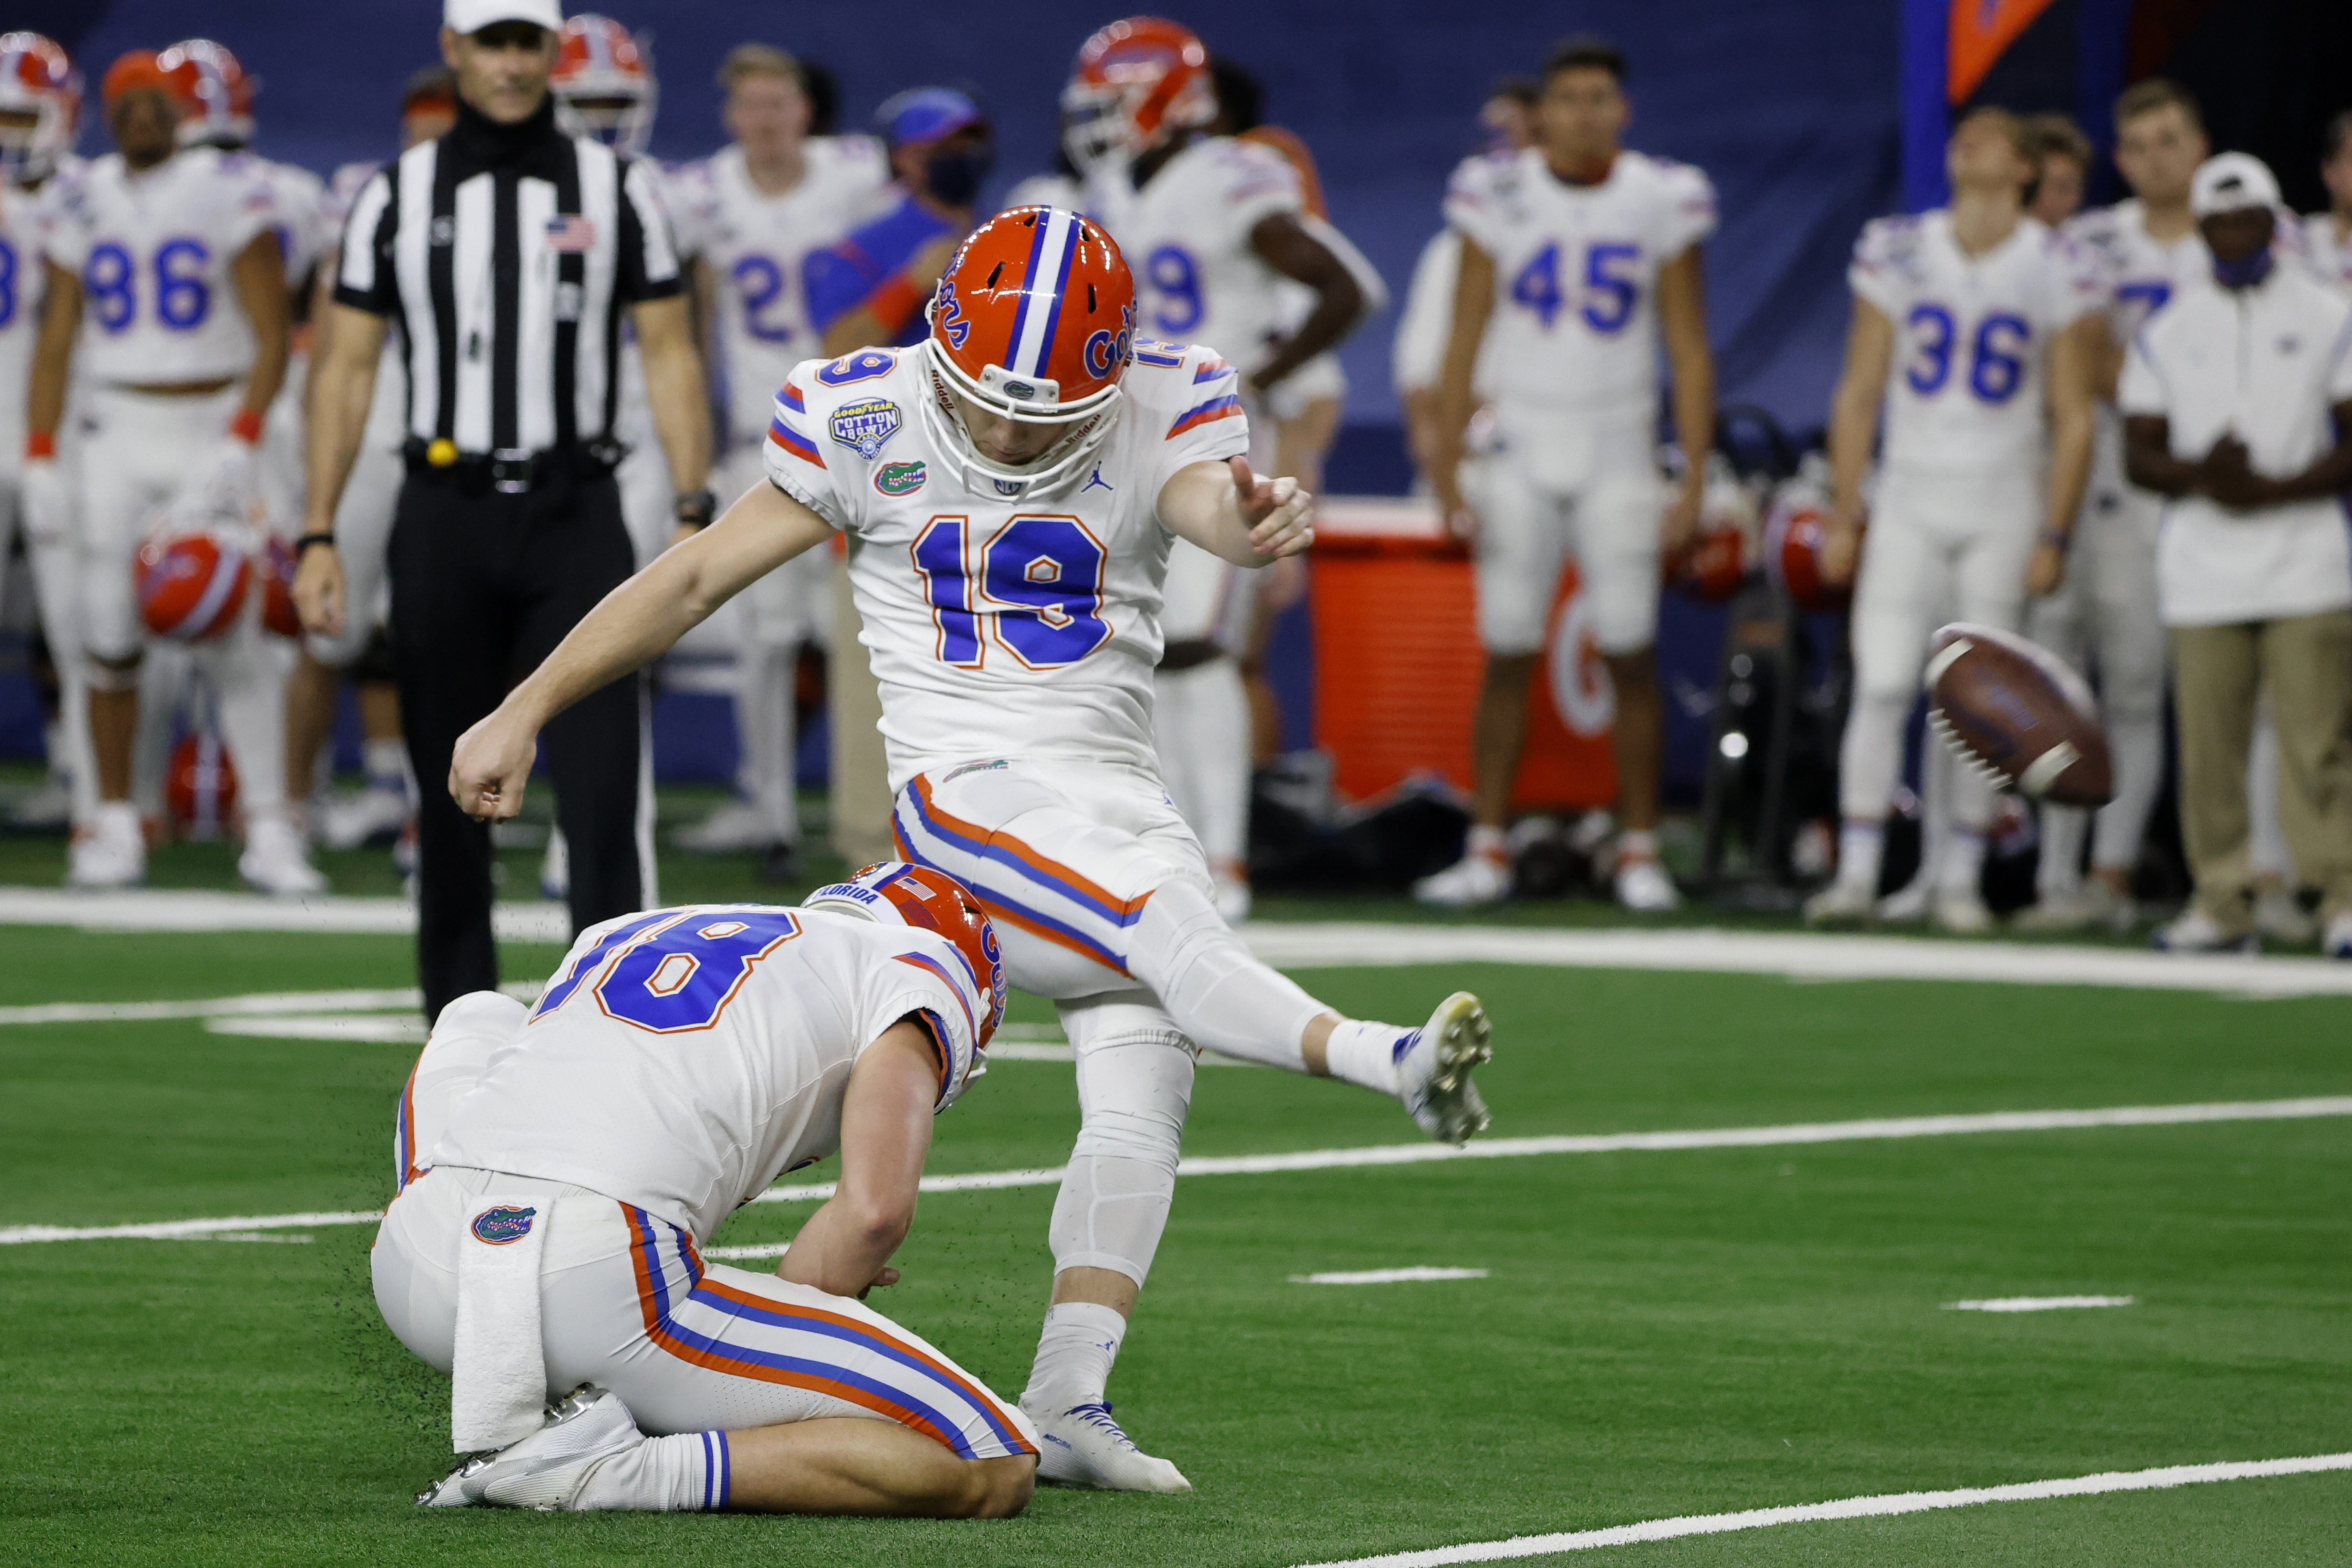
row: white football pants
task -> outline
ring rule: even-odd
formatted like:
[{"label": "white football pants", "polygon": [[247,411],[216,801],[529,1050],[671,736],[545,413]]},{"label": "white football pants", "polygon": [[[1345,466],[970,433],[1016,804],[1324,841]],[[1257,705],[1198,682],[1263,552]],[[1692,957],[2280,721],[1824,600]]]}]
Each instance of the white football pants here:
[{"label": "white football pants", "polygon": [[1247,694],[1239,667],[1232,656],[1221,656],[1181,670],[1160,669],[1155,676],[1153,700],[1155,740],[1169,796],[1201,841],[1210,865],[1226,875],[1241,877],[1246,865],[1252,763],[1252,732]]},{"label": "white football pants", "polygon": [[1631,654],[1654,642],[1660,589],[1660,529],[1665,495],[1646,417],[1636,419],[1497,405],[1495,412],[1499,446],[1476,466],[1465,498],[1480,520],[1475,548],[1478,625],[1483,646],[1494,655],[1531,654],[1542,648],[1564,563],[1573,550],[1597,644],[1603,654]]},{"label": "white football pants", "polygon": [[89,822],[97,805],[95,763],[90,751],[87,666],[81,636],[82,608],[79,584],[79,556],[76,521],[69,510],[56,516],[37,515],[40,509],[29,505],[20,487],[16,455],[0,459],[0,590],[4,590],[15,535],[23,532],[39,623],[58,681],[58,720],[48,740],[57,751],[48,760],[52,773],[67,782],[71,795],[70,820],[77,827]]}]

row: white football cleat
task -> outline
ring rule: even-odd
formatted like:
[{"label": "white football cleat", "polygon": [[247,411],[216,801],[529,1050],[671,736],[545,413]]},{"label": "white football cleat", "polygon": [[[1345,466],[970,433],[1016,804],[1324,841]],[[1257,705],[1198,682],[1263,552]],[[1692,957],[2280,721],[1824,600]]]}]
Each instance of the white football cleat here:
[{"label": "white football cleat", "polygon": [[1076,1488],[1179,1494],[1192,1490],[1189,1481],[1171,1462],[1142,1453],[1114,1419],[1108,1403],[1093,1402],[1054,1412],[1037,1407],[1024,1400],[1022,1408],[1036,1427],[1040,1440],[1038,1480],[1045,1484]]},{"label": "white football cleat", "polygon": [[1508,896],[1512,878],[1507,864],[1499,857],[1472,849],[1453,866],[1415,881],[1412,894],[1419,901],[1447,907],[1465,908],[1495,903]]},{"label": "white football cleat", "polygon": [[1680,909],[1681,898],[1671,877],[1656,858],[1645,856],[1621,858],[1614,878],[1614,894],[1622,908],[1634,912],[1668,912]]},{"label": "white football cleat", "polygon": [[1932,879],[1923,870],[1902,888],[1876,901],[1875,913],[1878,921],[1897,923],[1915,923],[1927,919],[1933,885]]},{"label": "white football cleat", "polygon": [[1470,1078],[1474,1068],[1491,1058],[1490,1025],[1476,996],[1464,991],[1445,998],[1422,1029],[1401,1039],[1398,1063],[1399,1096],[1418,1124],[1435,1140],[1459,1146],[1488,1125],[1491,1118]]},{"label": "white football cleat", "polygon": [[443,1479],[415,1496],[419,1507],[511,1507],[550,1510],[572,1509],[596,1466],[646,1441],[618,1395],[592,1384],[583,1384],[550,1407],[544,1425],[537,1431],[491,1454],[474,1456]]},{"label": "white football cleat", "polygon": [[1801,910],[1806,924],[1819,926],[1859,925],[1870,920],[1875,910],[1874,888],[1839,877],[1806,900]]},{"label": "white football cleat", "polygon": [[2322,943],[2322,951],[2327,957],[2339,960],[2352,960],[2352,909],[2337,912],[2329,921]]},{"label": "white football cleat", "polygon": [[66,886],[78,889],[99,889],[135,887],[143,881],[146,855],[144,833],[136,807],[127,802],[101,803],[88,828],[78,834],[70,844]]},{"label": "white football cleat", "polygon": [[756,804],[738,799],[720,804],[700,821],[677,831],[672,841],[677,848],[692,853],[715,854],[769,849],[779,842],[777,836]]},{"label": "white football cleat", "polygon": [[1930,912],[1933,922],[1939,931],[1953,934],[1983,934],[1993,931],[1997,922],[1975,889],[1938,888],[1930,895]]},{"label": "white football cleat", "polygon": [[239,876],[257,891],[278,897],[302,897],[325,893],[329,885],[327,878],[309,862],[302,839],[290,822],[280,816],[257,816],[247,825],[245,847],[236,865]]},{"label": "white football cleat", "polygon": [[2251,930],[2236,936],[2230,933],[2201,909],[2192,905],[2173,921],[2157,929],[2152,937],[2152,945],[2159,951],[2199,953],[2227,952],[2252,954],[2260,952],[2259,935]]},{"label": "white football cleat", "polygon": [[376,841],[390,842],[395,838],[412,816],[404,789],[373,786],[330,800],[319,813],[319,840],[328,847],[339,850],[353,849]]},{"label": "white football cleat", "polygon": [[2307,945],[2319,934],[2319,923],[2314,915],[2306,911],[2292,889],[2274,886],[2262,888],[2256,894],[2252,911],[2253,927],[2260,935],[2291,946]]}]

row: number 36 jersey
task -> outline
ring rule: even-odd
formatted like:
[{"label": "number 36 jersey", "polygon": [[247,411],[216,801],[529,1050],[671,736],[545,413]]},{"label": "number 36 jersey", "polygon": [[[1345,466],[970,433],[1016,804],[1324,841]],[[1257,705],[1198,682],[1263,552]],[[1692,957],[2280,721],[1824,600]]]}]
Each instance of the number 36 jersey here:
[{"label": "number 36 jersey", "polygon": [[918,1017],[938,1051],[938,1110],[945,1110],[985,1067],[975,1041],[990,999],[953,944],[937,934],[836,912],[757,905],[682,906],[619,917],[585,929],[547,984],[516,1041],[495,1048],[478,1087],[461,1101],[423,1163],[491,1170],[573,1184],[640,1206],[706,1240],[722,1220],[785,1172],[837,1150],[847,1077],[863,1052],[900,1019]]},{"label": "number 36 jersey", "polygon": [[2065,328],[2108,302],[2105,275],[2093,258],[2036,220],[2022,217],[2009,237],[1983,256],[1968,256],[1954,238],[1948,211],[1938,209],[1919,216],[1874,220],[1862,231],[1848,274],[1851,289],[1891,321],[1896,333],[1886,395],[1883,458],[1886,469],[1929,473],[1979,473],[2039,465],[2044,443],[2043,378],[2049,345]]},{"label": "number 36 jersey", "polygon": [[232,264],[255,238],[283,221],[268,180],[254,161],[206,148],[184,150],[158,166],[133,174],[115,153],[60,174],[44,195],[49,258],[79,278],[84,294],[84,324],[76,369],[98,382],[166,384],[226,379],[246,373],[257,349],[252,327],[236,294]]},{"label": "number 36 jersey", "polygon": [[1444,205],[1447,222],[1486,254],[1495,265],[1495,304],[1479,364],[1496,401],[1541,408],[1607,411],[1646,422],[1654,417],[1657,383],[1656,279],[1662,268],[1714,231],[1716,217],[1714,190],[1703,173],[1692,167],[1628,151],[1618,153],[1606,178],[1588,186],[1570,184],[1553,174],[1540,151],[1529,148],[1510,158],[1475,157],[1457,167]]},{"label": "number 36 jersey", "polygon": [[1056,756],[1158,769],[1151,724],[1152,675],[1163,647],[1159,617],[1171,536],[1156,514],[1160,489],[1183,467],[1244,454],[1248,437],[1234,370],[1208,349],[1139,340],[1113,426],[1091,470],[1037,499],[982,478],[969,489],[931,445],[917,400],[939,395],[927,349],[876,350],[797,365],[776,399],[764,457],[770,479],[849,536],[849,577],[881,695],[892,789],[919,773],[968,762]]}]

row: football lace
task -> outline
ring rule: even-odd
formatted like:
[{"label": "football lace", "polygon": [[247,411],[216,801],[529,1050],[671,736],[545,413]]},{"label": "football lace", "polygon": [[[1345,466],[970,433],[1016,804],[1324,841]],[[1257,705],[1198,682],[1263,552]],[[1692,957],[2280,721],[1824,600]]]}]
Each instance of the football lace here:
[{"label": "football lace", "polygon": [[2015,783],[2006,773],[1979,752],[1950,722],[1939,706],[1931,706],[1927,716],[1932,731],[1946,743],[1957,756],[1980,777],[1998,789],[2012,789]]}]

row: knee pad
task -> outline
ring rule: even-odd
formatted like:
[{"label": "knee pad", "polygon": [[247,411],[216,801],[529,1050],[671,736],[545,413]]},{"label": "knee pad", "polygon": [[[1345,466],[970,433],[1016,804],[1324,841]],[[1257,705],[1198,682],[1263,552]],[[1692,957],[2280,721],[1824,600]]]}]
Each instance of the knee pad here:
[{"label": "knee pad", "polygon": [[1063,1008],[1064,1022],[1076,1053],[1077,1086],[1083,1121],[1048,1228],[1056,1272],[1080,1267],[1108,1268],[1143,1284],[1166,1222],[1195,1068],[1195,1049],[1161,1009],[1137,1002],[1078,1003]]}]

